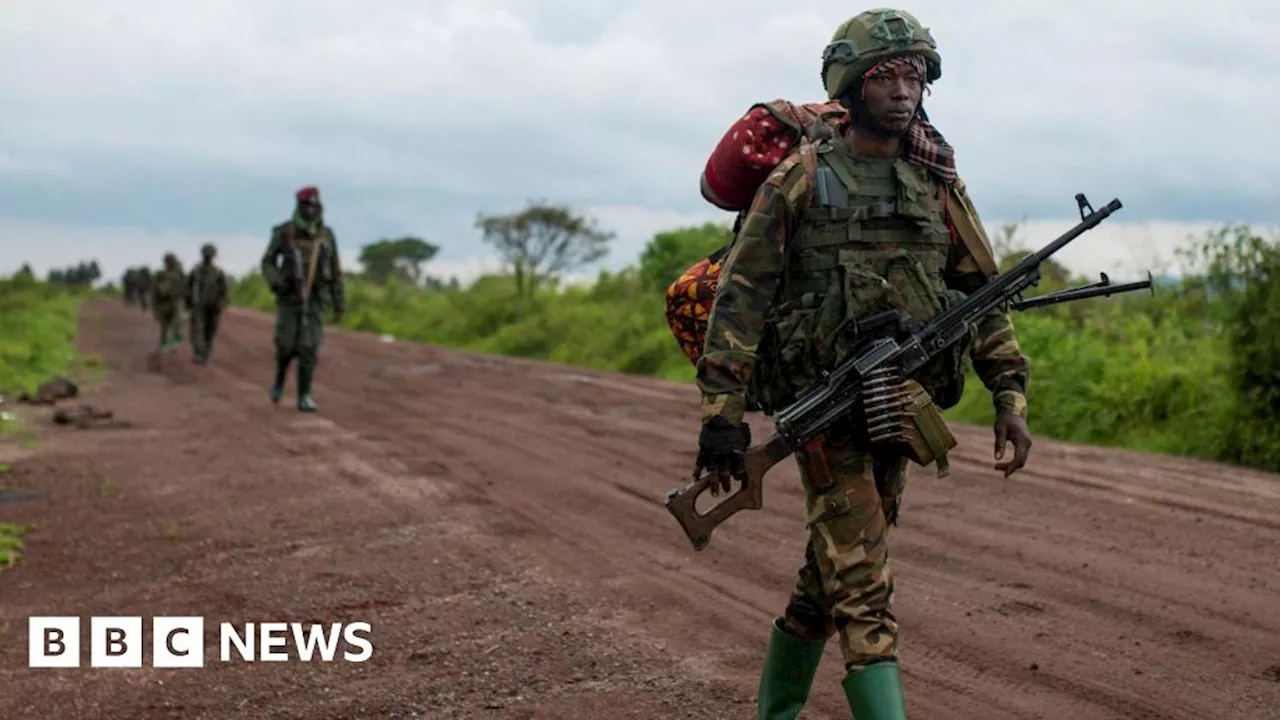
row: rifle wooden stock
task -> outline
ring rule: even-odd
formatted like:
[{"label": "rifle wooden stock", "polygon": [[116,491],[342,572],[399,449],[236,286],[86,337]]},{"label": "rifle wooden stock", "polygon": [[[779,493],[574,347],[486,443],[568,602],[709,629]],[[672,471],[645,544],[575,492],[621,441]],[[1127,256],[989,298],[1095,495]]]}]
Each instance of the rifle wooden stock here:
[{"label": "rifle wooden stock", "polygon": [[705,513],[698,513],[696,505],[698,497],[719,480],[714,474],[707,474],[683,487],[667,492],[665,506],[678,523],[696,550],[700,551],[706,547],[715,528],[737,512],[748,509],[759,509],[763,507],[763,481],[766,474],[772,467],[793,453],[782,436],[776,433],[763,443],[749,448],[745,454],[746,476],[740,487]]}]

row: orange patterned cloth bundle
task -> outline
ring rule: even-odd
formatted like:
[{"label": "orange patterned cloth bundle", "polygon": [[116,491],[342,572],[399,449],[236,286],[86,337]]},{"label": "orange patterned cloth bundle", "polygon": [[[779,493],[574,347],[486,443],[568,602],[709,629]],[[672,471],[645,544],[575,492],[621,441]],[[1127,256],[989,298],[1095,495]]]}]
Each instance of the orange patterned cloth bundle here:
[{"label": "orange patterned cloth bundle", "polygon": [[694,264],[669,286],[666,292],[666,315],[669,327],[685,355],[695,364],[702,352],[710,311],[715,295],[724,253],[720,251]]}]

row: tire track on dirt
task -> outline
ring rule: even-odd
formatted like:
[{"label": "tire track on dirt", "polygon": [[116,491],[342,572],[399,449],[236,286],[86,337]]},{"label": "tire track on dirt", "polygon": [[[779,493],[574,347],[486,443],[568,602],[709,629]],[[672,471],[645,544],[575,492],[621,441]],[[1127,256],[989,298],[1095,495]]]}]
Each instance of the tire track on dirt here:
[{"label": "tire track on dirt", "polygon": [[[648,560],[637,568],[634,557],[620,568],[609,553],[597,553],[590,562],[582,563],[597,577],[629,570],[642,576],[665,571],[661,590],[687,599],[711,598],[702,609],[707,613],[723,612],[724,599],[744,609],[756,610],[756,627],[719,628],[748,642],[759,635],[758,622],[781,604],[769,598],[787,589],[794,569],[781,562],[764,583],[705,570],[686,560],[669,542],[682,539],[663,511],[654,512],[661,490],[652,487],[652,479],[664,477],[664,490],[676,484],[673,471],[686,463],[652,460],[653,455],[635,448],[645,448],[654,440],[676,441],[682,436],[669,425],[653,426],[654,419],[679,417],[681,393],[648,391],[640,395],[674,406],[666,413],[647,412],[637,419],[636,414],[602,412],[599,408],[624,407],[635,394],[574,374],[571,386],[553,394],[512,396],[522,388],[535,387],[538,377],[520,377],[516,372],[486,374],[487,380],[457,389],[479,406],[497,404],[506,411],[486,419],[486,426],[494,430],[486,447],[503,447],[520,453],[520,458],[543,459],[556,454],[556,443],[573,446],[575,461],[559,463],[554,485],[544,484],[537,494],[508,482],[488,486],[488,495],[523,518],[525,535],[552,536],[575,549],[583,545],[609,548],[628,541],[633,546],[647,546]],[[1032,596],[1027,605],[1041,607],[1044,600],[1057,600],[1048,607],[1065,605],[1076,610],[1061,617],[1037,621],[1037,625],[1055,630],[1053,634],[1061,638],[1065,630],[1105,626],[1121,617],[1141,636],[1141,629],[1177,616],[1202,619],[1190,624],[1206,622],[1217,643],[1225,640],[1251,646],[1260,631],[1274,647],[1275,627],[1249,620],[1254,611],[1226,619],[1216,617],[1212,605],[1182,600],[1177,588],[1200,584],[1202,592],[1189,593],[1213,599],[1212,582],[1183,574],[1170,587],[1121,594],[1100,593],[1097,585],[1107,586],[1109,582],[1063,582],[1076,569],[1076,560],[1039,561],[1032,577],[1046,590]],[[1129,681],[1113,690],[1101,679],[1081,680],[1079,674],[1098,674],[1092,659],[1080,662],[1070,673],[1050,680],[1013,678],[1021,669],[1011,665],[998,675],[1005,684],[1044,686],[1044,697],[1079,706],[1084,702],[1095,716],[1109,707],[1118,717],[1176,717],[1198,705],[1202,712],[1213,712],[1216,700],[1204,704],[1164,700],[1164,688],[1134,693]],[[1029,554],[1027,546],[1008,542],[1010,537],[1026,537],[1026,531],[1036,524],[1014,516],[999,515],[990,526],[964,526],[942,524],[938,544],[953,545],[976,530],[986,536],[961,547],[984,554],[988,563],[972,570],[998,576],[1025,562]],[[1079,466],[1069,468],[1073,473],[1091,471],[1099,479],[1072,483],[1073,476],[1062,472],[1028,472],[1016,492],[1038,488],[1088,499],[1112,512],[1123,506],[1116,503],[1146,491],[1140,484],[1144,477],[1133,473],[1116,479],[1105,466]],[[717,535],[717,546],[733,548],[720,555],[715,564],[748,568],[763,553],[776,554],[776,532],[753,537],[744,531],[735,535],[728,527]],[[1173,640],[1167,669],[1196,665],[1204,650],[1185,651],[1177,644],[1177,635],[1148,632],[1144,640],[1150,645]],[[1216,506],[1199,495],[1174,506],[1229,521],[1249,521],[1251,514]],[[1095,546],[1088,549],[1095,577],[1099,568],[1110,566],[1112,574],[1124,575],[1127,560],[1106,554],[1120,546]],[[1035,540],[1034,554],[1053,557],[1065,535],[1089,536],[1073,526],[1075,523],[1064,523],[1070,529],[1053,531],[1057,537]],[[599,477],[598,467],[610,457],[622,458],[633,483],[611,482]],[[607,527],[596,528],[589,539],[583,536],[581,520],[602,506],[615,506]],[[910,573],[914,548],[907,530],[898,533],[904,573]],[[1212,483],[1201,491],[1207,496],[1227,485],[1247,491],[1268,486],[1247,483]],[[1256,609],[1275,597],[1270,585],[1247,603]],[[768,519],[786,520],[788,513],[783,510],[755,514],[753,525]],[[964,507],[944,498],[933,507],[948,507],[955,516],[966,512]],[[1129,609],[1154,603],[1164,604],[1158,615]],[[1157,544],[1144,562],[1169,560]],[[1008,623],[1002,634],[1017,635],[1026,621]],[[398,398],[398,409],[411,413],[413,402],[408,396]],[[794,477],[770,478],[772,487],[788,483],[794,488]],[[1250,650],[1230,654],[1231,661],[1254,657]],[[447,422],[459,433],[467,417]],[[990,461],[970,460],[971,465],[985,470]],[[667,525],[653,533],[655,514]],[[1085,642],[1074,651],[1087,656],[1092,652]],[[611,485],[626,498],[612,497],[606,490]],[[952,657],[937,661],[954,666],[961,658]],[[955,552],[940,560],[942,563],[955,564]],[[1154,508],[1134,509],[1134,514],[1150,515]],[[1248,499],[1270,501],[1267,491]],[[575,394],[574,385],[588,389],[589,395]],[[536,424],[526,422],[534,413],[544,421]],[[970,584],[972,593],[984,592],[983,585]],[[568,421],[568,426],[550,422],[554,416]],[[787,524],[770,522],[771,529],[782,530]],[[924,524],[935,519],[927,515],[916,516]],[[1002,607],[991,597],[984,607]],[[642,589],[649,595],[660,591],[655,586]],[[972,647],[973,655],[982,655],[982,645]],[[1159,572],[1153,572],[1147,582],[1158,582]],[[1238,630],[1234,625],[1245,622],[1248,630]],[[942,489],[954,491],[960,480]],[[1258,570],[1257,567],[1243,569],[1237,575]],[[799,500],[798,489],[787,494]],[[921,672],[930,673],[929,659]],[[991,667],[979,673],[989,678]],[[564,376],[548,372],[543,378]],[[723,659],[728,667],[734,663],[729,657]]]},{"label": "tire track on dirt", "polygon": [[[220,668],[197,684],[172,678],[168,691],[98,675],[78,688],[14,670],[14,654],[0,652],[0,683],[65,701],[89,717],[205,717],[244,703],[288,716],[589,718],[748,717],[770,616],[782,608],[804,553],[803,498],[792,461],[769,473],[764,510],[739,515],[717,531],[708,550],[695,554],[660,502],[690,469],[697,432],[697,392],[687,386],[529,361],[488,357],[328,330],[316,382],[318,416],[297,415],[288,399],[276,408],[264,398],[271,371],[270,317],[231,310],[208,368],[175,362],[160,375],[146,373],[135,348],[154,333],[137,312],[99,304],[100,329],[88,332],[138,398],[123,406],[147,425],[129,437],[165,442],[125,458],[108,440],[60,440],[56,462],[93,461],[113,473],[135,464],[128,508],[78,498],[74,517],[143,567],[128,571],[86,557],[85,535],[39,539],[9,596],[18,608],[38,606],[37,591],[64,593],[70,608],[128,607],[131,596],[179,610],[213,607],[237,619],[294,613],[321,618],[366,613],[379,623],[380,660],[363,672],[341,667]],[[991,470],[989,429],[962,427],[948,479],[912,469],[901,526],[891,533],[908,700],[914,718],[1280,718],[1280,627],[1280,570],[1274,562],[1280,499],[1276,477],[1222,466],[1037,441],[1029,469],[1007,482]],[[830,646],[805,718],[848,718],[839,690],[840,658]],[[180,518],[190,538],[151,547],[131,521],[139,513]],[[107,591],[87,595],[69,584],[99,582]],[[166,480],[165,463],[192,477]],[[768,423],[753,417],[753,433],[768,434]]]}]

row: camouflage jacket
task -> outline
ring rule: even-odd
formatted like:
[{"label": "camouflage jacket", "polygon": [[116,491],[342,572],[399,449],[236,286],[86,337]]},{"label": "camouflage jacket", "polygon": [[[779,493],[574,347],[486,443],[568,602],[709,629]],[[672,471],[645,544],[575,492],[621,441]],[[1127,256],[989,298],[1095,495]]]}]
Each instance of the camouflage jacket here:
[{"label": "camouflage jacket", "polygon": [[180,266],[173,269],[164,268],[153,275],[150,289],[154,303],[158,305],[176,305],[182,302],[185,294],[185,274]]},{"label": "camouflage jacket", "polygon": [[301,305],[301,291],[313,252],[319,252],[310,295],[316,302],[316,309],[330,307],[339,312],[345,312],[345,290],[343,274],[334,234],[328,226],[321,225],[319,241],[291,220],[273,227],[270,240],[261,260],[260,267],[263,277],[276,295],[278,305]]},{"label": "camouflage jacket", "polygon": [[206,308],[222,310],[229,304],[229,284],[224,271],[215,264],[202,262],[197,264],[187,278],[185,297],[187,308]]},{"label": "camouflage jacket", "polygon": [[[822,287],[803,286],[819,275],[811,261],[827,260],[826,271],[844,269],[839,295],[857,295],[864,287],[897,296],[911,295],[903,290],[902,273],[886,281],[876,276],[859,288],[863,267],[846,262],[848,252],[880,258],[904,249],[871,244],[876,236],[865,216],[876,213],[872,207],[842,208],[845,216],[827,215],[833,208],[816,208],[813,168],[806,168],[798,152],[794,152],[775,168],[759,189],[723,265],[707,329],[704,352],[697,364],[697,381],[701,391],[704,420],[719,414],[735,424],[744,418],[763,340],[797,332],[794,326],[778,332],[778,326],[806,313],[819,317],[824,309],[809,308],[779,312],[782,306],[800,308],[803,300],[822,295]],[[1020,351],[1010,316],[995,310],[978,323],[967,349],[977,375],[992,394],[996,412],[1025,415],[1029,361]],[[902,227],[941,226],[930,235],[945,251],[936,253],[936,277],[952,297],[972,291],[988,280],[981,263],[955,235],[954,225],[940,210],[931,217],[919,211]],[[897,161],[897,174],[908,187],[899,190],[897,197],[928,198],[929,186],[921,181],[923,175]],[[817,352],[789,347],[782,355],[793,360],[793,365],[773,377],[814,376],[813,368],[805,366]],[[960,182],[956,183],[970,222],[979,222]],[[827,235],[815,243],[811,230],[826,221]],[[875,166],[875,162],[860,164],[846,163],[842,172],[849,176],[849,167]],[[804,247],[799,255],[793,246],[804,237],[812,247]],[[929,208],[928,201],[915,204]]]}]

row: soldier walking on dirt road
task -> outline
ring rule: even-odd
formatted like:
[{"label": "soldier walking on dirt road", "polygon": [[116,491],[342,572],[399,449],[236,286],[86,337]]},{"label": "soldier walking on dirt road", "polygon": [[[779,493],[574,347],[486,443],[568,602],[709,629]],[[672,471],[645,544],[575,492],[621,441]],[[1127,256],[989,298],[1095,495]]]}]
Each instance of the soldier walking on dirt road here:
[{"label": "soldier walking on dirt road", "polygon": [[188,276],[185,299],[190,315],[190,331],[194,363],[207,364],[218,328],[221,314],[229,303],[229,289],[225,272],[213,262],[217,253],[215,245],[206,243],[201,249],[201,261]]},{"label": "soldier walking on dirt road", "polygon": [[135,296],[140,309],[145,313],[151,305],[151,297],[154,289],[153,287],[154,279],[150,268],[143,266],[138,268],[135,277]]},{"label": "soldier walking on dirt road", "polygon": [[123,273],[121,282],[122,298],[123,303],[127,307],[134,305],[137,300],[137,272],[136,268],[129,268]]},{"label": "soldier walking on dirt road", "polygon": [[296,192],[296,207],[291,219],[273,228],[270,240],[261,261],[261,272],[276,297],[276,315],[274,339],[276,363],[275,378],[269,395],[272,402],[278,402],[282,394],[290,363],[296,357],[298,361],[297,384],[297,409],[310,413],[317,409],[311,395],[313,378],[323,337],[324,312],[331,307],[334,312],[334,322],[339,323],[345,310],[344,281],[334,233],[323,223],[323,211],[318,189],[309,185]]},{"label": "soldier walking on dirt road", "polygon": [[184,298],[185,275],[178,259],[173,253],[167,253],[163,259],[164,269],[154,277],[151,284],[152,308],[160,330],[158,352],[163,353],[175,350],[181,342],[180,319],[180,308]]},{"label": "soldier walking on dirt road", "polygon": [[[873,309],[888,303],[924,321],[995,275],[995,262],[974,208],[956,174],[953,149],[927,121],[920,104],[927,85],[941,77],[940,60],[932,35],[908,12],[878,8],[841,23],[823,54],[823,80],[829,98],[844,106],[830,123],[815,124],[810,145],[793,147],[756,193],[722,270],[696,375],[702,394],[703,423],[695,471],[742,478],[750,433],[742,417],[748,408],[777,410],[849,356],[848,332]],[[760,681],[758,718],[793,720],[804,706],[827,640],[837,633],[846,669],[843,688],[856,720],[900,720],[906,717],[898,663],[899,627],[892,610],[893,583],[887,545],[888,526],[895,524],[906,477],[907,457],[872,449],[867,419],[874,407],[838,423],[820,444],[796,453],[806,496],[809,536],[804,562],[784,613],[774,621]],[[995,402],[996,460],[1003,458],[1006,441],[1015,444],[1014,458],[995,466],[1007,476],[1025,465],[1032,441],[1025,418],[1028,360],[1022,355],[1008,313],[996,311],[979,323],[971,340],[899,385],[928,393],[937,408],[954,406],[962,388],[965,349]]]}]

